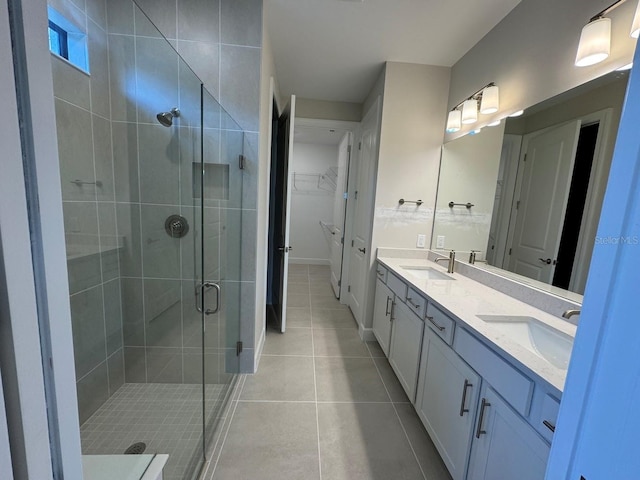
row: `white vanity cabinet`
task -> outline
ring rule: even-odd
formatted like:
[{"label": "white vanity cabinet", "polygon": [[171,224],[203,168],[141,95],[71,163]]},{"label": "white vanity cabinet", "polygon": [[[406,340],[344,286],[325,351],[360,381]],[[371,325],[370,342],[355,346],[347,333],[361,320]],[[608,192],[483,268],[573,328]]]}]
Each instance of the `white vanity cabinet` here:
[{"label": "white vanity cabinet", "polygon": [[394,294],[383,282],[379,277],[376,282],[376,290],[374,302],[374,308],[372,330],[380,346],[387,357],[389,356],[389,350],[391,338],[391,315],[395,298]]},{"label": "white vanity cabinet", "polygon": [[390,364],[404,389],[411,402],[415,403],[422,340],[424,325],[423,320],[411,311],[407,305],[401,302],[396,302],[392,314],[392,321],[391,344],[388,357]]},{"label": "white vanity cabinet", "polygon": [[501,479],[540,480],[544,479],[548,456],[550,447],[523,418],[516,414],[491,387],[485,385],[482,390],[477,422],[474,434],[467,480],[496,480]]},{"label": "white vanity cabinet", "polygon": [[416,410],[454,480],[464,480],[466,472],[480,389],[481,378],[446,344],[432,330],[427,328],[424,333],[418,391],[416,403]]}]

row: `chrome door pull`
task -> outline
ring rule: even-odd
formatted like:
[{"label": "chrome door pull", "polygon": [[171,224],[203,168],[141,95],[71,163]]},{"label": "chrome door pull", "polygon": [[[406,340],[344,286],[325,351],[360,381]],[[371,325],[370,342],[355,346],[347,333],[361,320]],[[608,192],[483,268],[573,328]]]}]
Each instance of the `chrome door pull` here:
[{"label": "chrome door pull", "polygon": [[[216,304],[215,309],[205,309],[204,312],[205,315],[210,315],[214,314],[218,312],[220,308],[220,295],[221,291],[220,287],[217,283],[211,282],[203,282],[200,288],[203,301],[202,307],[204,307],[204,294],[206,289],[214,288],[216,292]],[[199,306],[197,306],[198,311],[202,313],[202,308]],[[195,303],[198,304],[198,302]]]},{"label": "chrome door pull", "polygon": [[485,408],[490,406],[492,405],[488,402],[487,402],[485,398],[483,398],[481,404],[481,408],[477,427],[476,434],[476,438],[480,439],[480,435],[488,433],[484,430],[482,430],[482,426],[484,419]]},{"label": "chrome door pull", "polygon": [[292,246],[285,247],[287,246],[283,246],[278,248],[279,251],[287,253],[291,251],[292,251]]},{"label": "chrome door pull", "polygon": [[473,387],[473,383],[472,385],[466,378],[464,384],[463,388],[463,392],[459,414],[461,418],[465,413],[469,412],[469,409],[465,408],[467,393],[468,386],[469,387]]},{"label": "chrome door pull", "polygon": [[440,325],[435,322],[433,317],[426,316],[427,319],[440,331],[444,331],[446,327]]}]

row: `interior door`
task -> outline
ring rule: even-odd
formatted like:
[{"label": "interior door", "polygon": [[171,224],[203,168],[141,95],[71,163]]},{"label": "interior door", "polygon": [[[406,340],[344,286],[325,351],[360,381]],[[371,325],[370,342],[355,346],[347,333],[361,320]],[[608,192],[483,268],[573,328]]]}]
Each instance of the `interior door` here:
[{"label": "interior door", "polygon": [[372,216],[371,212],[373,200],[372,196],[374,179],[378,137],[378,114],[380,99],[370,108],[362,122],[357,165],[357,178],[356,189],[353,200],[355,204],[354,225],[350,255],[350,271],[349,278],[350,286],[348,303],[357,321],[363,324],[363,307],[368,275],[369,261],[369,254]]},{"label": "interior door", "polygon": [[289,161],[293,154],[295,110],[295,95],[292,95],[289,103],[282,113],[278,122],[278,156],[275,188],[278,193],[274,226],[275,232],[274,253],[274,286],[275,292],[273,305],[276,318],[282,333],[286,331],[286,314],[289,252],[293,249],[290,244],[290,217],[289,213],[291,208],[291,178],[288,167]]},{"label": "interior door", "polygon": [[556,257],[561,235],[564,216],[580,129],[580,121],[574,121],[545,131],[527,139],[521,166],[522,175],[519,182],[519,199],[514,206],[516,218],[509,267],[510,271],[547,283],[551,283],[555,269]]},{"label": "interior door", "polygon": [[340,289],[342,270],[342,264],[344,240],[344,226],[346,210],[346,202],[347,182],[351,149],[351,133],[347,132],[343,137],[338,148],[338,168],[334,201],[333,222],[334,226],[332,239],[330,256],[331,278],[331,284],[336,297],[340,298]]}]

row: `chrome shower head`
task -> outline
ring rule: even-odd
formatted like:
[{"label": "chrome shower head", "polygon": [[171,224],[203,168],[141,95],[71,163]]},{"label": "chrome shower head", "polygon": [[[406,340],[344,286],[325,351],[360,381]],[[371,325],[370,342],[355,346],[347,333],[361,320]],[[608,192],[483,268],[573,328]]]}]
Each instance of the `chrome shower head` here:
[{"label": "chrome shower head", "polygon": [[168,127],[172,126],[173,118],[179,117],[180,113],[179,109],[174,107],[168,112],[162,112],[157,114],[157,119],[163,126]]}]

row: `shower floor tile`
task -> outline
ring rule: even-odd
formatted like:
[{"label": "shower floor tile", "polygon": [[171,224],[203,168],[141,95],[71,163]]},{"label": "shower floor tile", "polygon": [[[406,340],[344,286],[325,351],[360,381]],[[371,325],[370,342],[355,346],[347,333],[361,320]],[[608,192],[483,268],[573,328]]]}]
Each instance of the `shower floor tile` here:
[{"label": "shower floor tile", "polygon": [[[194,457],[201,453],[202,429],[202,385],[166,384],[132,384],[125,384],[98,410],[81,426],[82,454],[122,454],[132,443],[143,442],[147,445],[145,453],[156,453],[169,454],[169,459],[164,471],[164,480],[184,480],[191,473]],[[207,406],[222,399],[226,385],[206,385],[205,391]]]}]

